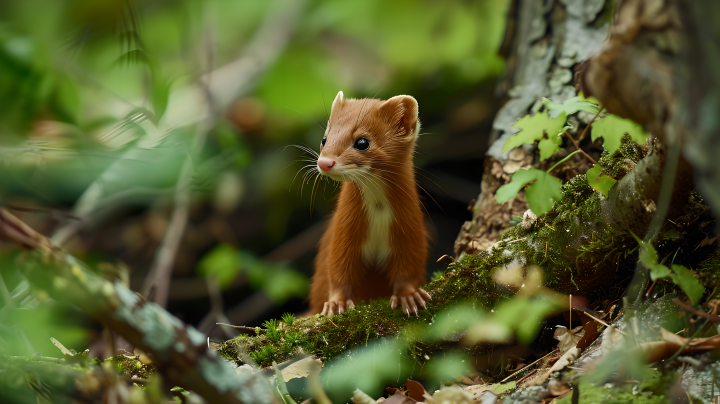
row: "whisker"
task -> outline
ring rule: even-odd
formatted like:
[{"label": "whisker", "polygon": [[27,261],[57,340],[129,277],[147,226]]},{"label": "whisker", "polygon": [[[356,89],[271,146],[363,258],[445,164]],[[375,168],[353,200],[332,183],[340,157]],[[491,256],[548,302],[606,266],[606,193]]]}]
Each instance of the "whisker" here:
[{"label": "whisker", "polygon": [[290,145],[287,145],[279,148],[283,151],[289,147],[295,147],[300,149],[311,154],[312,155],[317,158],[319,158],[319,154],[315,151],[309,147],[304,145],[299,145],[294,144]]},{"label": "whisker", "polygon": [[304,187],[315,174],[319,175],[316,170],[311,169],[306,172],[303,176],[303,181],[300,188],[300,197],[302,200],[302,193],[304,189]]},{"label": "whisker", "polygon": [[311,168],[304,174],[307,175],[307,173],[312,171],[312,169],[313,165],[307,165],[301,168],[300,168],[293,178],[290,185],[288,189],[288,193],[289,192],[295,180],[302,170],[306,168]]},{"label": "whisker", "polygon": [[314,203],[314,198],[317,184],[318,178],[319,180],[319,176],[320,175],[316,176],[313,186],[311,194],[310,205],[310,212],[312,218],[312,207]]}]

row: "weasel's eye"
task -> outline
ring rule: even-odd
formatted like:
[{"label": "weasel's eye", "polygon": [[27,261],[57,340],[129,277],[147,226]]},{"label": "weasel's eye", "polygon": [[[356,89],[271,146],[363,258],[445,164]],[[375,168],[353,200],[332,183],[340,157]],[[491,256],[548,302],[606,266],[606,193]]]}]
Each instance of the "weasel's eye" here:
[{"label": "weasel's eye", "polygon": [[367,151],[370,145],[370,141],[364,138],[360,138],[358,139],[357,139],[354,145],[354,148],[360,151]]},{"label": "weasel's eye", "polygon": [[325,136],[322,138],[321,145],[324,146],[326,144],[327,136]]}]

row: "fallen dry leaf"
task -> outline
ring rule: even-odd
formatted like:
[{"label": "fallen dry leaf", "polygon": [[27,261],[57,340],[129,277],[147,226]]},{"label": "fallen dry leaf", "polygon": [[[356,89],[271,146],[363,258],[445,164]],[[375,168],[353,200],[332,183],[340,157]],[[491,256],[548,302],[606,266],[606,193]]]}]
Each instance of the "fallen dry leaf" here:
[{"label": "fallen dry leaf", "polygon": [[456,385],[454,385],[447,387],[443,387],[432,396],[428,394],[424,394],[425,403],[430,404],[474,404],[473,395]]},{"label": "fallen dry leaf", "polygon": [[548,391],[554,396],[561,396],[567,394],[571,390],[569,384],[566,382],[558,380],[551,380],[548,384]]},{"label": "fallen dry leaf", "polygon": [[583,325],[584,334],[578,342],[576,346],[582,350],[586,349],[597,337],[600,334],[598,330],[598,324],[591,318],[583,313],[580,313],[579,316],[581,321]]},{"label": "fallen dry leaf", "polygon": [[301,378],[308,377],[311,372],[319,372],[322,366],[322,362],[313,356],[309,356],[294,363],[283,369],[281,373],[285,382],[287,382],[295,378]]},{"label": "fallen dry leaf", "polygon": [[577,359],[580,355],[581,349],[574,347],[569,350],[564,354],[561,357],[552,367],[550,370],[551,373],[557,371],[561,370],[568,365]]},{"label": "fallen dry leaf", "polygon": [[409,379],[408,378],[405,385],[407,389],[408,395],[411,398],[417,401],[423,401],[423,396],[428,393],[423,386],[419,382]]},{"label": "fallen dry leaf", "polygon": [[581,338],[585,335],[585,331],[581,325],[569,331],[566,327],[562,326],[558,326],[553,334],[553,338],[559,341],[557,348],[559,349],[562,354],[566,352],[577,345]]},{"label": "fallen dry leaf", "polygon": [[[647,362],[650,363],[669,358],[688,342],[688,338],[681,337],[663,328],[661,329],[662,341],[657,341],[640,344],[638,347],[641,351]],[[715,336],[706,338],[693,338],[682,351],[681,354],[704,352],[720,348],[720,334]]]}]

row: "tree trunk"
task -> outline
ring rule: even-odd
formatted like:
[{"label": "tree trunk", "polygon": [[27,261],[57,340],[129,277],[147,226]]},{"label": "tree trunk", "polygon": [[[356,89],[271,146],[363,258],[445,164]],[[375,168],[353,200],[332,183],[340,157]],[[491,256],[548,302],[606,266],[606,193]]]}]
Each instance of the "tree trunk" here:
[{"label": "tree trunk", "polygon": [[[516,121],[530,112],[535,112],[540,109],[542,96],[559,103],[576,95],[575,69],[578,64],[588,59],[591,54],[600,49],[609,31],[612,10],[604,0],[582,1],[567,0],[542,2],[531,0],[515,0],[511,6],[506,35],[501,51],[508,59],[506,77],[498,84],[498,93],[510,97],[497,114],[493,124],[493,142],[486,155],[481,191],[473,210],[473,220],[465,223],[455,243],[455,255],[476,254],[497,242],[504,231],[511,227],[509,220],[516,215],[522,215],[527,208],[523,192],[514,200],[502,205],[495,202],[494,195],[497,188],[509,182],[512,174],[520,168],[530,164],[539,165],[533,149],[528,147],[515,149],[501,154],[503,144],[517,129],[510,128]],[[589,121],[587,114],[580,113],[570,117],[569,122],[577,128]],[[565,179],[579,173],[575,169],[564,173]]]}]

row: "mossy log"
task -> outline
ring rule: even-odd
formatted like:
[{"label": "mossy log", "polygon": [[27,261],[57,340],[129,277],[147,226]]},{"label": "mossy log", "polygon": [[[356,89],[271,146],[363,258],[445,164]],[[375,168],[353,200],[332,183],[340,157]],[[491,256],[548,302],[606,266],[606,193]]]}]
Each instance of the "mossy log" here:
[{"label": "mossy log", "polygon": [[[398,310],[391,310],[388,299],[366,302],[343,314],[331,317],[317,316],[279,325],[275,331],[237,337],[222,344],[218,351],[226,358],[240,365],[253,361],[261,367],[269,366],[273,361],[282,362],[302,353],[314,355],[324,360],[328,360],[353,347],[381,337],[391,335],[414,323],[428,323],[441,311],[458,302],[470,301],[490,311],[498,300],[512,295],[516,292],[493,281],[493,271],[510,264],[537,265],[544,271],[547,285],[561,292],[593,298],[601,297],[602,291],[631,277],[637,257],[638,246],[632,232],[646,230],[652,215],[652,207],[659,191],[643,184],[659,184],[657,169],[645,170],[649,166],[656,167],[657,150],[650,146],[638,146],[626,138],[621,148],[611,155],[604,156],[600,164],[614,170],[620,179],[607,198],[589,187],[585,175],[577,175],[562,186],[563,197],[550,212],[535,220],[526,220],[509,229],[494,246],[476,255],[467,254],[449,265],[446,272],[425,287],[433,297],[426,310],[419,311],[418,316],[407,316]],[[681,245],[697,246],[705,235],[697,229],[709,220],[698,220],[709,212],[695,192],[688,192],[683,204],[673,210],[683,213],[687,227],[677,230],[670,222],[662,234],[663,244],[658,247],[661,254],[676,250]],[[618,216],[612,211],[619,208],[633,212],[649,211],[647,214],[634,214],[618,224],[604,219]],[[425,355],[441,348],[434,346],[415,349],[411,353],[418,362],[424,362]],[[681,254],[676,262],[683,262],[687,254]],[[626,197],[628,193],[636,195],[635,199]]]}]

